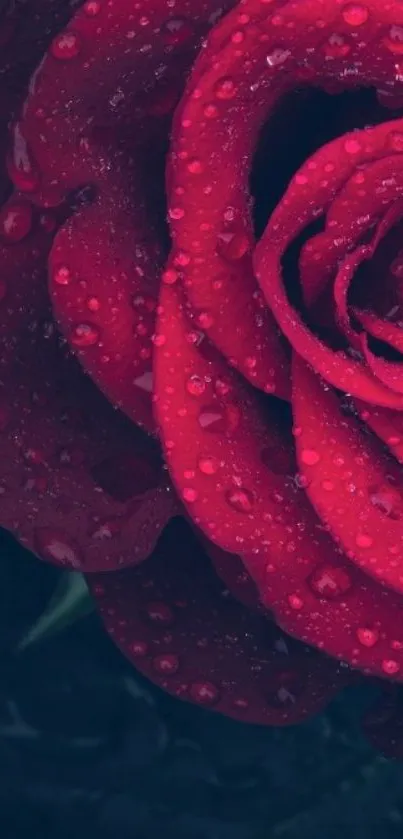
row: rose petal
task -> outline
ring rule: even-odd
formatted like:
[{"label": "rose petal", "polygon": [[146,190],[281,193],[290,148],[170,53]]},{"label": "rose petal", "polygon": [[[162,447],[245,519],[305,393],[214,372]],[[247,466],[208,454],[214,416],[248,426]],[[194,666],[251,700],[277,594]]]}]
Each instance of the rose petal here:
[{"label": "rose petal", "polygon": [[[221,357],[201,351],[204,343],[197,346],[187,325],[183,305],[176,287],[164,287],[161,294],[158,334],[163,337],[155,357],[156,387],[156,409],[169,468],[173,479],[192,519],[212,540],[225,550],[240,554],[249,573],[258,587],[260,600],[286,631],[363,670],[398,680],[403,672],[403,623],[402,598],[393,592],[385,590],[341,555],[298,487],[305,487],[306,481],[294,482],[270,470],[270,463],[260,455],[279,433],[260,410],[256,396],[227,368]],[[219,465],[215,472],[206,474],[200,468],[200,458],[207,456]]]},{"label": "rose petal", "polygon": [[165,523],[176,511],[176,503],[163,472],[157,445],[134,427],[102,397],[67,352],[53,324],[46,293],[45,260],[51,243],[54,221],[48,213],[41,216],[23,199],[14,197],[2,210],[3,229],[8,231],[9,243],[0,246],[1,281],[0,330],[2,337],[2,370],[0,394],[1,524],[42,557],[61,565],[88,570],[108,570],[140,561],[152,550]]},{"label": "rose petal", "polygon": [[[151,366],[153,315],[147,304],[155,305],[156,281],[161,265],[159,252],[154,245],[145,184],[139,184],[139,171],[144,165],[144,146],[161,144],[161,133],[166,133],[166,124],[154,123],[156,112],[155,94],[169,81],[177,94],[181,90],[183,74],[218,8],[216,0],[206,0],[196,15],[188,0],[181,0],[172,11],[160,0],[146,12],[126,0],[110,3],[87,0],[65,29],[57,34],[37,72],[24,107],[21,123],[15,126],[13,154],[9,166],[10,175],[20,188],[30,192],[33,200],[45,206],[56,205],[72,192],[89,188],[96,205],[82,209],[57,236],[50,264],[53,277],[62,269],[72,274],[73,283],[52,282],[51,287],[57,318],[72,349],[107,397],[133,420],[151,432],[153,428],[150,395],[152,389]],[[136,309],[140,296],[146,296],[146,305]]]},{"label": "rose petal", "polygon": [[176,697],[225,714],[241,721],[269,725],[282,725],[294,723],[319,710],[348,679],[332,662],[295,643],[270,622],[244,608],[228,596],[224,596],[222,586],[212,572],[207,559],[187,528],[174,526],[166,531],[152,558],[137,569],[106,576],[91,575],[87,578],[108,632],[129,659],[144,675]]},{"label": "rose petal", "polygon": [[362,431],[352,416],[343,416],[338,398],[329,388],[325,389],[319,379],[303,361],[295,356],[293,360],[293,413],[298,432],[296,437],[297,455],[300,469],[306,480],[306,492],[321,519],[330,530],[351,560],[378,581],[403,593],[403,567],[400,558],[403,542],[403,473],[373,443]]}]

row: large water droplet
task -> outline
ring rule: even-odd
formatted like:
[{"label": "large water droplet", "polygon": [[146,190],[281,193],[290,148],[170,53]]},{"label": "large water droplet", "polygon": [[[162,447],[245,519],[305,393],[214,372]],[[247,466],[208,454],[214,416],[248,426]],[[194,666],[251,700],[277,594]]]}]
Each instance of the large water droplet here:
[{"label": "large water droplet", "polygon": [[191,396],[200,397],[205,392],[206,388],[206,381],[201,377],[196,375],[192,375],[186,382],[186,389]]},{"label": "large water droplet", "polygon": [[228,100],[233,99],[236,94],[237,89],[233,79],[229,77],[223,77],[217,81],[214,87],[214,91],[216,98],[223,100]]},{"label": "large water droplet", "polygon": [[356,3],[348,3],[343,8],[341,13],[344,20],[347,24],[353,27],[358,27],[366,23],[369,17],[369,11],[367,6]]},{"label": "large water droplet", "polygon": [[366,628],[358,628],[357,633],[357,637],[360,643],[361,644],[366,647],[371,648],[378,642],[379,638],[379,634],[378,630],[374,629]]},{"label": "large water droplet", "polygon": [[202,705],[214,705],[220,700],[220,692],[216,685],[211,682],[205,682],[196,682],[191,685],[189,691],[190,698],[195,702]]},{"label": "large water droplet", "polygon": [[160,30],[165,44],[174,47],[184,44],[194,37],[194,29],[190,21],[182,17],[173,17],[164,23]]},{"label": "large water droplet", "polygon": [[70,284],[73,278],[70,268],[66,265],[59,265],[54,268],[52,274],[52,278],[53,282],[59,285],[65,286]]},{"label": "large water droplet", "polygon": [[320,460],[320,456],[318,452],[312,449],[303,449],[300,456],[301,458],[301,462],[305,465],[309,466],[313,466],[317,464]]},{"label": "large water droplet", "polygon": [[352,587],[352,581],[347,571],[342,568],[338,568],[326,563],[322,563],[312,572],[307,581],[311,589],[315,595],[321,598],[332,600],[342,596],[348,592]]},{"label": "large water droplet", "polygon": [[254,505],[254,497],[251,491],[243,487],[234,488],[227,491],[225,496],[228,503],[234,510],[241,513],[248,514],[252,512]]},{"label": "large water droplet", "polygon": [[80,51],[80,42],[78,37],[73,31],[65,31],[56,36],[52,42],[50,48],[50,52],[55,59],[62,60],[70,60],[76,57]]},{"label": "large water droplet", "polygon": [[397,55],[403,55],[403,27],[396,25],[392,25],[387,35],[383,40],[383,42],[390,52]]},{"label": "large water droplet", "polygon": [[75,347],[82,348],[93,346],[99,341],[100,333],[98,327],[93,324],[87,323],[81,323],[72,327],[70,334],[70,341]]}]

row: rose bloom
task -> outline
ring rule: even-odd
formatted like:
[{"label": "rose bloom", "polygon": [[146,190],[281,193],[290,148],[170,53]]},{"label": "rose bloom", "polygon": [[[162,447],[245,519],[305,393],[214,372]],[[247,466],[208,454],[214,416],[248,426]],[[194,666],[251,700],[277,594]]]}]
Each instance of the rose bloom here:
[{"label": "rose bloom", "polygon": [[2,341],[0,388],[0,523],[40,558],[85,573],[107,631],[138,670],[171,694],[246,722],[273,725],[292,724],[319,710],[336,691],[364,675],[382,680],[387,699],[367,723],[375,742],[403,751],[398,685],[403,679],[403,249],[403,9],[402,0],[197,0],[85,0],[24,0],[1,10],[0,312]]}]

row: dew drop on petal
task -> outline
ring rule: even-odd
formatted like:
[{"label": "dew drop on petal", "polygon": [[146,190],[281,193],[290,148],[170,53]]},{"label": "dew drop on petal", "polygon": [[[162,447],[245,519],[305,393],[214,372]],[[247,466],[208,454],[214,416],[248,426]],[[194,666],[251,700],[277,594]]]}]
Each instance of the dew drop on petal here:
[{"label": "dew drop on petal", "polygon": [[397,674],[400,670],[400,666],[398,662],[392,659],[384,659],[381,664],[383,672],[387,675],[392,676]]},{"label": "dew drop on petal", "polygon": [[100,333],[98,327],[93,324],[87,323],[81,323],[72,327],[70,334],[70,341],[75,347],[84,348],[95,345],[99,341]]},{"label": "dew drop on petal", "polygon": [[320,456],[318,452],[312,449],[303,449],[301,452],[301,460],[303,464],[309,466],[313,466],[317,464],[320,460]]},{"label": "dew drop on petal", "polygon": [[211,682],[205,682],[195,682],[190,686],[189,691],[190,698],[195,702],[201,705],[214,705],[220,700],[220,692],[216,685]]},{"label": "dew drop on petal", "polygon": [[344,20],[347,24],[353,27],[361,26],[367,22],[369,17],[369,12],[368,7],[362,4],[354,3],[348,3],[343,8],[341,13]]},{"label": "dew drop on petal", "polygon": [[53,271],[52,276],[52,280],[58,285],[69,285],[72,280],[72,274],[68,266],[64,265],[57,265]]},{"label": "dew drop on petal", "polygon": [[352,587],[352,582],[350,576],[344,569],[335,567],[326,563],[322,563],[312,572],[307,581],[312,591],[317,597],[332,600],[342,596],[348,592]]},{"label": "dew drop on petal", "polygon": [[233,80],[229,77],[223,77],[218,80],[215,85],[214,90],[215,95],[217,99],[226,100],[232,99],[236,94],[237,89],[235,84]]},{"label": "dew drop on petal", "polygon": [[165,626],[171,626],[174,622],[174,615],[171,608],[168,605],[161,601],[147,603],[146,609],[146,613],[149,620],[153,623]]},{"label": "dew drop on petal", "polygon": [[373,539],[370,535],[363,533],[358,533],[356,536],[355,542],[357,546],[357,547],[361,548],[366,549],[371,547],[373,543]]},{"label": "dew drop on petal", "polygon": [[79,54],[80,48],[80,43],[77,35],[73,32],[69,31],[65,31],[56,36],[50,46],[50,51],[54,58],[61,60],[69,60],[74,58]]},{"label": "dew drop on petal", "polygon": [[154,669],[159,673],[167,676],[176,674],[179,669],[179,659],[177,655],[171,654],[162,654],[155,657],[152,663]]},{"label": "dew drop on petal", "polygon": [[198,397],[202,396],[206,389],[206,383],[204,379],[196,375],[192,375],[186,382],[186,391],[193,396]]},{"label": "dew drop on petal", "polygon": [[229,489],[225,495],[227,503],[236,511],[242,513],[247,514],[251,513],[254,505],[254,497],[251,491],[243,487]]},{"label": "dew drop on petal", "polygon": [[215,475],[219,468],[219,463],[216,457],[210,456],[200,456],[198,460],[198,467],[201,472],[206,475]]},{"label": "dew drop on petal", "polygon": [[371,648],[378,642],[379,638],[379,633],[376,629],[362,628],[358,628],[356,632],[359,643],[366,647]]}]

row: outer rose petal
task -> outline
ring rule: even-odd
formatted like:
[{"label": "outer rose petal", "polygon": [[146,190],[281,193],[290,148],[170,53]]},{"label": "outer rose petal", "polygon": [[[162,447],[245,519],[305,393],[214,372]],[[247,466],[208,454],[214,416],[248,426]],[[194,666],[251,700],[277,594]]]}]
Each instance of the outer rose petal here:
[{"label": "outer rose petal", "polygon": [[[153,431],[150,397],[153,318],[147,304],[155,305],[160,253],[150,244],[150,224],[144,184],[134,192],[132,169],[134,156],[138,170],[147,166],[143,146],[161,144],[161,125],[155,123],[158,88],[166,98],[165,83],[174,90],[168,98],[168,114],[182,86],[183,74],[205,32],[225,7],[214,0],[203,0],[196,15],[188,0],[180,0],[172,11],[163,0],[148,4],[147,10],[129,0],[87,1],[55,38],[37,72],[25,105],[21,124],[15,127],[13,156],[8,169],[16,185],[30,192],[33,199],[44,206],[58,204],[69,192],[89,186],[96,195],[96,205],[82,210],[57,236],[51,266],[54,276],[61,267],[75,279],[69,287],[53,282],[52,294],[59,322],[72,349],[107,397],[133,420],[148,430]],[[143,312],[135,308],[141,296],[147,297]]]},{"label": "outer rose petal", "polygon": [[297,455],[300,469],[306,480],[306,491],[319,516],[343,548],[350,559],[378,581],[403,593],[403,565],[400,559],[403,546],[403,474],[374,442],[365,434],[352,416],[343,416],[340,401],[306,364],[295,355],[293,361],[293,411],[296,428]]},{"label": "outer rose petal", "polygon": [[[41,215],[23,199],[16,196],[1,210],[0,219],[4,243],[0,245],[1,282],[0,323],[2,370],[0,393],[0,458],[2,466],[0,484],[0,524],[9,529],[27,546],[46,559],[68,567],[88,570],[109,570],[140,561],[153,549],[161,529],[176,510],[176,502],[163,471],[157,445],[136,429],[100,395],[69,354],[55,329],[49,309],[44,271],[55,221],[49,213]],[[8,244],[4,239],[7,230]]]},{"label": "outer rose petal", "polygon": [[239,553],[258,588],[261,601],[286,631],[365,671],[396,679],[403,678],[403,600],[398,594],[386,590],[360,571],[340,553],[294,483],[273,471],[261,452],[271,448],[276,428],[271,428],[254,395],[210,348],[195,344],[195,334],[189,329],[178,289],[165,287],[162,292],[158,329],[159,340],[156,355],[156,408],[170,472],[190,515],[198,526],[223,549]]},{"label": "outer rose petal", "polygon": [[319,710],[348,679],[348,674],[339,671],[333,662],[295,643],[270,622],[238,604],[230,597],[223,595],[223,587],[209,567],[208,561],[189,530],[172,526],[163,536],[152,558],[136,569],[107,576],[92,575],[87,578],[108,631],[121,649],[142,673],[174,696],[220,712],[243,721],[268,725],[282,725],[296,722]]}]

